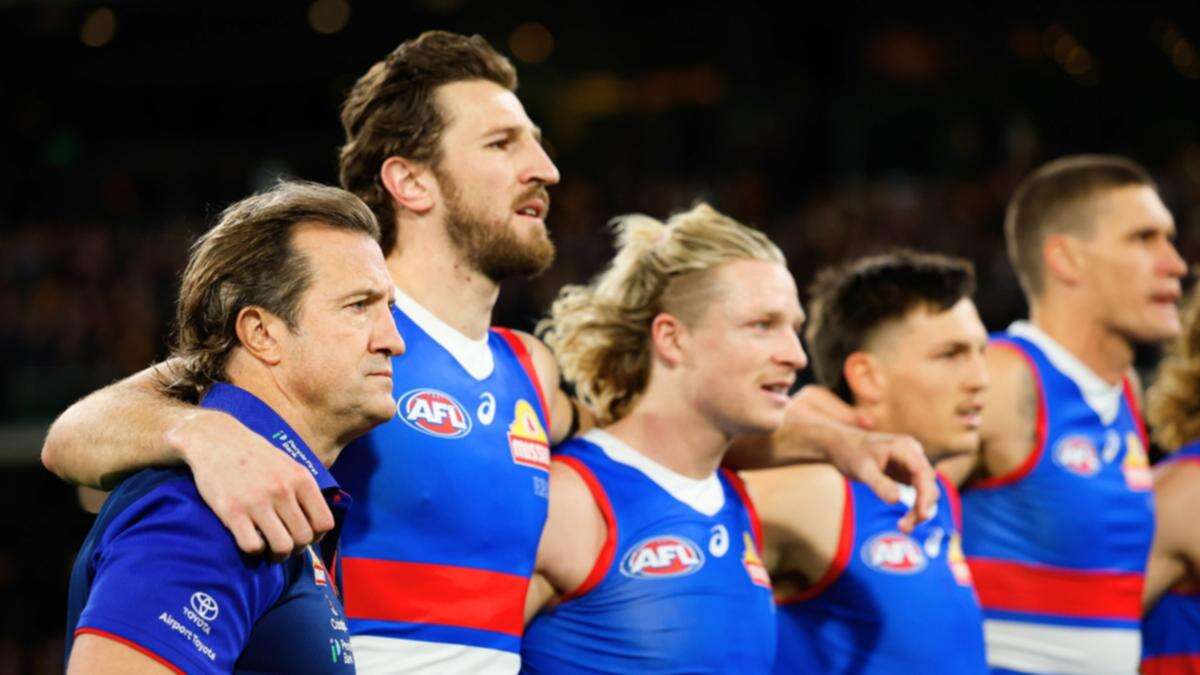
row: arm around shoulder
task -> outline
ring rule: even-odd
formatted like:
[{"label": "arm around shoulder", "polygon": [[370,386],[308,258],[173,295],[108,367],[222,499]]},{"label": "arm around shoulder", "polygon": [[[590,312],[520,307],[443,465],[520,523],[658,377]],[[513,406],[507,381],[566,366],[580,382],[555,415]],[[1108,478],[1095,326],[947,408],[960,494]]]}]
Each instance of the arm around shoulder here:
[{"label": "arm around shoulder", "polygon": [[290,555],[334,527],[333,517],[311,474],[268,442],[223,412],[199,408],[168,397],[156,385],[156,369],[172,367],[169,362],[150,368],[92,394],[73,405],[52,425],[41,453],[44,465],[59,476],[78,484],[109,489],[126,475],[154,465],[185,463],[191,468],[201,495],[247,553],[261,553],[268,545],[277,558]]},{"label": "arm around shoulder", "polygon": [[49,429],[42,449],[41,458],[46,468],[65,480],[81,485],[110,490],[124,475],[152,465],[179,463],[183,460],[178,448],[168,442],[169,433],[197,409],[161,394],[155,382],[159,368],[170,368],[170,362],[151,367],[91,394],[72,405],[56,419]]}]

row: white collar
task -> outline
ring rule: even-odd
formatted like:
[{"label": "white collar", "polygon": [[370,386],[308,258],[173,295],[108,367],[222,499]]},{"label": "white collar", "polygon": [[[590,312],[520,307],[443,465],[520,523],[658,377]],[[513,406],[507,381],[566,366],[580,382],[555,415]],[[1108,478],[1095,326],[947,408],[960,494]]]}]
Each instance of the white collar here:
[{"label": "white collar", "polygon": [[1079,387],[1085,401],[1096,413],[1105,425],[1111,424],[1117,416],[1123,392],[1122,384],[1110,385],[1067,349],[1043,331],[1027,321],[1017,321],[1009,326],[1008,333],[1028,340],[1038,346],[1053,365]]},{"label": "white collar", "polygon": [[458,363],[476,380],[483,380],[490,376],[494,369],[494,362],[487,335],[479,340],[473,340],[447,324],[397,287],[395,291],[395,305],[414,323],[431,338],[453,356]]},{"label": "white collar", "polygon": [[593,428],[584,434],[583,438],[599,447],[612,460],[636,469],[640,471],[674,498],[706,516],[714,516],[724,505],[725,501],[724,490],[715,472],[706,478],[696,479],[682,475],[652,460],[611,434],[599,428]]}]

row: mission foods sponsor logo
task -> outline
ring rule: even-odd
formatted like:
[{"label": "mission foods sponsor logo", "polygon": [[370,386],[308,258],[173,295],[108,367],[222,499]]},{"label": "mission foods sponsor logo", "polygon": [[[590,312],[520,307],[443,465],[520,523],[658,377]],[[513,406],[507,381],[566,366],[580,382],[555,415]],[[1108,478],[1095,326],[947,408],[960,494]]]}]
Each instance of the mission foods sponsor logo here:
[{"label": "mission foods sponsor logo", "polygon": [[961,536],[956,532],[951,535],[947,560],[949,567],[957,583],[962,586],[973,586],[973,581],[961,544]]},{"label": "mission foods sponsor logo", "polygon": [[401,396],[397,404],[397,413],[407,425],[423,433],[436,437],[449,439],[462,437],[468,434],[472,427],[471,418],[460,403],[450,395],[438,390],[422,388],[409,391]]},{"label": "mission foods sponsor logo", "polygon": [[910,537],[898,532],[886,532],[873,537],[864,544],[861,554],[864,562],[869,566],[880,571],[895,574],[914,574],[924,569],[927,564],[927,558],[919,545]]},{"label": "mission foods sponsor logo", "polygon": [[1126,454],[1122,464],[1122,470],[1127,484],[1130,489],[1138,491],[1146,491],[1153,488],[1153,474],[1145,450],[1138,434],[1134,432],[1128,432],[1126,436]]},{"label": "mission foods sponsor logo", "polygon": [[624,575],[635,578],[653,579],[685,576],[696,572],[704,566],[705,558],[699,547],[692,541],[684,537],[673,535],[660,535],[643,540],[631,548],[622,560],[620,568]]},{"label": "mission foods sponsor logo", "polygon": [[1099,473],[1101,466],[1100,457],[1093,442],[1089,438],[1079,435],[1074,435],[1061,439],[1054,448],[1053,457],[1054,462],[1065,469],[1082,477],[1092,477]]},{"label": "mission foods sponsor logo", "polygon": [[550,466],[550,448],[547,435],[532,404],[523,399],[518,399],[514,408],[514,418],[508,429],[507,436],[513,461],[519,464],[548,471]]},{"label": "mission foods sponsor logo", "polygon": [[744,552],[742,562],[752,583],[767,589],[772,588],[769,574],[763,562],[757,553],[757,548],[749,532],[743,532],[743,539]]}]

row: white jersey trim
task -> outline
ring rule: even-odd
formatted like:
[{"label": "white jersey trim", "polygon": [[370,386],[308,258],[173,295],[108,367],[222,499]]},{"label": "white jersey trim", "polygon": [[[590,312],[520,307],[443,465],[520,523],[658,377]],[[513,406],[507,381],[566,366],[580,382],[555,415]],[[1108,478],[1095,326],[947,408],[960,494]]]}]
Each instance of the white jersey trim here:
[{"label": "white jersey trim", "polygon": [[983,622],[988,666],[1034,673],[1059,673],[1085,675],[1134,674],[1138,670],[1141,650],[1141,637],[1138,629],[1077,627],[1042,625],[1022,622],[988,619]]},{"label": "white jersey trim", "polygon": [[395,291],[395,304],[403,313],[443,348],[475,379],[481,381],[490,376],[494,370],[494,361],[486,333],[482,340],[472,340],[444,322],[397,287]]},{"label": "white jersey trim", "polygon": [[694,479],[678,473],[652,460],[621,440],[602,429],[594,428],[583,435],[584,439],[595,444],[612,460],[632,467],[640,471],[674,498],[705,516],[713,516],[725,505],[725,494],[716,472],[703,479]]},{"label": "white jersey trim", "polygon": [[517,654],[505,651],[464,645],[364,635],[350,637],[357,672],[370,675],[396,674],[415,675],[514,675],[520,670],[520,658]]},{"label": "white jersey trim", "polygon": [[1079,386],[1085,401],[1096,413],[1105,425],[1111,424],[1118,415],[1123,392],[1122,384],[1110,385],[1063,346],[1039,328],[1026,321],[1016,321],[1007,328],[1010,334],[1027,339],[1039,347],[1054,366]]}]

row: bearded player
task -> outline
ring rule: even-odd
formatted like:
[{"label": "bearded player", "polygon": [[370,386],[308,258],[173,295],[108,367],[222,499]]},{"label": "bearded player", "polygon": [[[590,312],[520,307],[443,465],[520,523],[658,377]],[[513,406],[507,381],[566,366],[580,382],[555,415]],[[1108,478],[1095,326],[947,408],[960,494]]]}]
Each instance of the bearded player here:
[{"label": "bearded player", "polygon": [[[510,64],[482,39],[432,31],[403,44],[362,76],[349,94],[341,115],[347,138],[340,159],[342,184],[362,198],[378,215],[389,272],[397,286],[396,322],[408,340],[408,355],[395,361],[397,417],[342,453],[334,474],[355,497],[356,508],[343,527],[341,571],[356,658],[363,671],[512,672],[517,668],[524,599],[546,513],[549,447],[576,427],[575,408],[558,387],[558,369],[546,347],[527,335],[489,327],[501,280],[542,271],[554,254],[544,223],[558,171],[541,146],[539,132],[515,96],[516,76]],[[80,402],[60,418],[48,436],[43,456],[47,465],[78,482],[102,485],[141,465],[184,460],[192,467],[199,489],[245,550],[287,553],[333,525],[312,479],[280,461],[274,448],[221,414],[182,406],[155,395],[142,374]],[[807,444],[792,434],[787,444],[772,444],[758,462],[778,461],[786,453],[819,458],[830,448],[887,491],[896,489],[879,471],[892,458],[914,470],[927,504],[936,492],[917,450],[891,439],[848,432],[831,443]],[[800,435],[817,426],[797,425]]]}]

